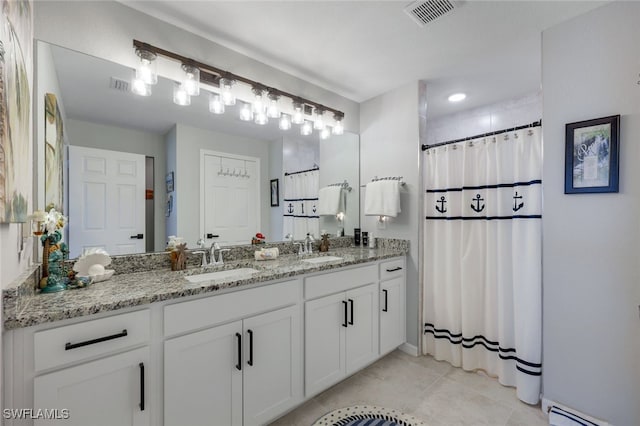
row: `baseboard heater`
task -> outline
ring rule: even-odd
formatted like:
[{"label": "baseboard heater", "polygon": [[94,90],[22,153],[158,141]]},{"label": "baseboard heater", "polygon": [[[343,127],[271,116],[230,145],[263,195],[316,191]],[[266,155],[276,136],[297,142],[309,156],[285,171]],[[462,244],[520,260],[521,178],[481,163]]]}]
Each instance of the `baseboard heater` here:
[{"label": "baseboard heater", "polygon": [[592,417],[576,410],[555,402],[547,400],[543,400],[543,409],[548,413],[549,423],[550,426],[611,426],[608,422],[598,419]]}]

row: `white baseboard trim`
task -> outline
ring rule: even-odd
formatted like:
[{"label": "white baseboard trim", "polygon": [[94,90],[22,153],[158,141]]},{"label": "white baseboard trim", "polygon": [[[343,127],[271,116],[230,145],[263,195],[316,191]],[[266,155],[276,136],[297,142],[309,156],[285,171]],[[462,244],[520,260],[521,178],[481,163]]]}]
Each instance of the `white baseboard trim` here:
[{"label": "white baseboard trim", "polygon": [[601,426],[611,426],[610,423],[600,419],[595,418],[565,405],[561,404],[556,401],[551,400],[546,398],[542,395],[541,402],[541,408],[545,415],[549,416],[549,411],[553,406],[557,407],[581,417],[585,419],[594,424]]},{"label": "white baseboard trim", "polygon": [[397,348],[401,351],[407,354],[415,357],[419,356],[419,352],[417,347],[411,344],[405,342],[400,346]]}]

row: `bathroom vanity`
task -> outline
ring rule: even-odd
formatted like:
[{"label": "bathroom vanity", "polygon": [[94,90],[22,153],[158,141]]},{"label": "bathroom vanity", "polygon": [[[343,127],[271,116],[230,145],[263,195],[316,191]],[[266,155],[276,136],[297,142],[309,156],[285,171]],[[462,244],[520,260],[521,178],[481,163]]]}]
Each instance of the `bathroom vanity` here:
[{"label": "bathroom vanity", "polygon": [[[241,260],[225,265],[228,270],[251,267],[259,272],[191,283],[185,276],[204,271],[197,269],[178,272],[159,270],[115,275],[111,280],[85,289],[54,294],[24,296],[4,314],[4,407],[27,408],[67,410],[69,419],[51,424],[80,425],[262,425],[274,420],[316,394],[346,378],[405,342],[405,258],[403,249],[338,248],[329,253],[334,259],[323,263],[320,255],[309,262],[294,256],[283,256],[276,260],[263,262]],[[50,425],[46,419],[7,422],[11,425]]]}]

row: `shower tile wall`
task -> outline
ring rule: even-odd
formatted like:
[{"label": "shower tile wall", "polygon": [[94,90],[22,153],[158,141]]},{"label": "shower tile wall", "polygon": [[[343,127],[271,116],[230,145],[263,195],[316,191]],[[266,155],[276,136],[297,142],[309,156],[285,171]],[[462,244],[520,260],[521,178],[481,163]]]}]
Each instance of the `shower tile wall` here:
[{"label": "shower tile wall", "polygon": [[432,119],[427,119],[426,143],[430,145],[436,143],[485,133],[526,124],[539,120],[542,116],[542,92],[533,94],[480,107]]}]

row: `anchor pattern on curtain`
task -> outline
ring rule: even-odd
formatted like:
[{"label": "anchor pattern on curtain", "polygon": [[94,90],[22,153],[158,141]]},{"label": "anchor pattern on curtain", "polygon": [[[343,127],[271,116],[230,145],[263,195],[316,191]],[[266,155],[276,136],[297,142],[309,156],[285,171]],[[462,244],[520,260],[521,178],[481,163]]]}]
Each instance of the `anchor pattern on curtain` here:
[{"label": "anchor pattern on curtain", "polygon": [[296,240],[303,240],[309,232],[315,237],[319,237],[319,216],[317,212],[318,204],[319,180],[319,170],[314,170],[301,173],[290,174],[284,177],[284,199],[283,197],[284,209],[283,218],[284,224],[283,229],[285,235],[291,233]]},{"label": "anchor pattern on curtain", "polygon": [[542,207],[541,128],[537,127],[471,141],[428,149],[425,154],[425,202],[426,221],[424,243],[425,251],[423,319],[424,327],[423,352],[467,370],[482,369],[499,378],[500,383],[517,388],[518,398],[530,404],[537,403],[540,395],[541,357],[541,227]]}]

